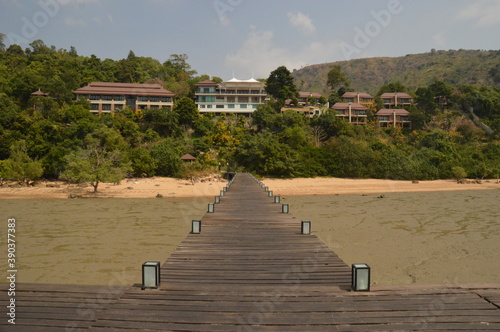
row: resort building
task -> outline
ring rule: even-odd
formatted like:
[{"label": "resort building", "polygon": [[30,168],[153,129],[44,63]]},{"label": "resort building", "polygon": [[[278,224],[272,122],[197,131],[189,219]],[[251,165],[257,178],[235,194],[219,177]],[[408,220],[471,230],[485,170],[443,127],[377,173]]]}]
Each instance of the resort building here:
[{"label": "resort building", "polygon": [[356,104],[368,103],[373,102],[375,98],[369,94],[364,92],[347,92],[342,95],[342,97],[346,103],[358,103]]},{"label": "resort building", "polygon": [[367,122],[368,108],[360,104],[356,103],[337,103],[332,107],[337,113],[337,117],[341,117],[350,123],[356,125],[365,125]]},{"label": "resort building", "polygon": [[380,127],[397,127],[397,126],[405,128],[411,128],[411,122],[409,118],[409,112],[404,109],[381,109],[375,114],[378,118],[379,123]]},{"label": "resort building", "polygon": [[323,114],[323,109],[327,109],[322,107],[316,106],[304,106],[298,107],[288,106],[286,107],[282,107],[281,109],[281,113],[286,112],[284,111],[291,110],[296,112],[296,113],[305,115],[307,117],[311,118],[316,115],[320,116],[319,115]]},{"label": "resort building", "polygon": [[195,102],[200,113],[216,113],[217,115],[234,113],[249,116],[256,110],[259,105],[265,103],[267,96],[265,89],[265,84],[254,79],[244,80],[233,79],[220,83],[216,83],[212,81],[204,81],[197,84],[195,92]]},{"label": "resort building", "polygon": [[[298,105],[292,105],[292,99],[285,100],[284,107],[281,108],[281,113],[282,113],[288,110],[292,110],[298,113],[298,114],[302,114],[308,117],[312,117],[316,115],[322,115],[324,107],[319,104],[319,99],[323,96],[319,93],[309,92],[299,92],[298,101]],[[317,101],[313,104],[311,104],[311,98],[315,98]]]},{"label": "resort building", "polygon": [[409,106],[413,103],[413,99],[409,94],[401,92],[398,92],[394,93],[385,93],[381,95],[381,99],[382,99],[385,107],[389,109],[394,108],[408,107]]},{"label": "resort building", "polygon": [[128,107],[137,112],[137,111],[149,108],[167,108],[172,109],[175,95],[171,92],[165,89],[159,84],[143,84],[121,83],[99,82],[93,82],[84,87],[78,89],[73,92],[78,98],[82,97],[91,103],[91,112],[96,113],[109,113]]},{"label": "resort building", "polygon": [[309,105],[310,103],[310,98],[315,98],[317,103],[322,96],[320,93],[306,92],[299,92],[298,101],[299,105],[302,106]]}]

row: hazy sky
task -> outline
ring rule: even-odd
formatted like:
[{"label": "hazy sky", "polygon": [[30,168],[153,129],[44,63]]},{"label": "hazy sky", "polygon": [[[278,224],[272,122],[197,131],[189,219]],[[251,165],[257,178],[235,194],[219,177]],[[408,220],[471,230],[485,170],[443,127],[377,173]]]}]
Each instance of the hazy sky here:
[{"label": "hazy sky", "polygon": [[34,40],[41,39],[48,45],[68,49],[74,45],[79,54],[89,56],[93,53],[101,59],[108,58],[117,60],[127,57],[129,50],[133,50],[137,56],[149,56],[164,62],[173,53],[186,53],[193,68],[200,73],[231,79],[233,71],[237,78],[265,78],[278,66],[285,65],[291,70],[310,64],[377,56],[398,56],[414,53],[428,52],[432,49],[500,49],[500,0],[261,0],[0,0],[0,32],[8,36],[6,44],[16,43],[25,48]]}]

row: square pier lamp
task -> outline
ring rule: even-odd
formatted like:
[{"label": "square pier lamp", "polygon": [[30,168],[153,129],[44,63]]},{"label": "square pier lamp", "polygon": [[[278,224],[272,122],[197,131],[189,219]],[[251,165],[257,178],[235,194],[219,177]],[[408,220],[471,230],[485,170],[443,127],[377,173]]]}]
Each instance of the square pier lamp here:
[{"label": "square pier lamp", "polygon": [[266,186],[264,189],[266,193],[267,192],[269,191],[269,187]]},{"label": "square pier lamp", "polygon": [[147,288],[154,289],[158,288],[160,284],[160,262],[154,261],[149,261],[142,264],[142,290]]},{"label": "square pier lamp", "polygon": [[225,192],[222,190],[220,192],[220,196],[223,197]]},{"label": "square pier lamp", "polygon": [[309,235],[311,232],[311,221],[302,221],[301,224],[301,233],[305,235]]},{"label": "square pier lamp", "polygon": [[215,204],[219,204],[220,202],[220,196],[215,196]]},{"label": "square pier lamp", "polygon": [[214,213],[214,205],[213,203],[209,203],[208,206],[208,213]]},{"label": "square pier lamp", "polygon": [[282,204],[282,213],[288,214],[289,212],[289,204]]},{"label": "square pier lamp", "polygon": [[268,191],[268,197],[272,197],[273,195],[273,191]]},{"label": "square pier lamp", "polygon": [[201,220],[192,220],[192,234],[200,234],[201,232]]},{"label": "square pier lamp", "polygon": [[357,291],[370,291],[370,265],[362,263],[364,264],[352,264],[352,290]]},{"label": "square pier lamp", "polygon": [[280,203],[280,196],[274,196],[274,203]]}]

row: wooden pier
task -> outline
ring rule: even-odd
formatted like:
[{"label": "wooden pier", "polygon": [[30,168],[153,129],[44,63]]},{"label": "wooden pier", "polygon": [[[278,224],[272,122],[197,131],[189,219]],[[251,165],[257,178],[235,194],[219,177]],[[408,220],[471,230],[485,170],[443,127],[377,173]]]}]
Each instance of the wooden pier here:
[{"label": "wooden pier", "polygon": [[[300,222],[290,214],[282,213],[281,204],[276,204],[249,174],[238,174],[233,184],[215,207],[215,212],[206,214],[202,220],[201,234],[189,234],[161,268],[161,285],[159,289],[142,290],[140,283],[127,288],[61,285],[18,285],[16,327],[10,326],[5,315],[0,322],[0,331],[239,331],[355,331],[464,330],[500,330],[500,285],[389,287],[378,287],[369,292],[350,292],[351,269],[330,249],[315,236],[301,234]],[[6,295],[3,290],[0,305],[6,309]]]}]

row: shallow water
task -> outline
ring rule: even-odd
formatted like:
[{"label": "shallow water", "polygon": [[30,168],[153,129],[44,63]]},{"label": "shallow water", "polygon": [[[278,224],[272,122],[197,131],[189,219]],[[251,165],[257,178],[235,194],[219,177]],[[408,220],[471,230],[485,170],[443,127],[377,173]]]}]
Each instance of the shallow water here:
[{"label": "shallow water", "polygon": [[[164,262],[175,248],[189,233],[192,219],[199,219],[205,212],[209,198],[196,198],[154,199],[90,199],[70,200],[66,199],[10,200],[0,200],[1,233],[3,239],[7,226],[7,218],[16,218],[16,250],[17,282],[88,284],[107,284],[128,285],[141,282],[141,266],[144,261],[153,260]],[[2,262],[7,251],[6,244],[2,241],[1,255]]]},{"label": "shallow water", "polygon": [[290,196],[285,199],[291,206],[291,211],[297,219],[312,221],[313,232],[326,243],[347,263],[369,263],[372,268],[373,283],[380,285],[419,283],[424,284],[459,283],[500,283],[500,252],[498,248],[500,241],[500,190],[495,190],[473,191],[432,192],[325,196]]},{"label": "shallow water", "polygon": [[[298,220],[312,220],[312,232],[325,242],[347,263],[369,263],[372,268],[372,284],[381,285],[418,283],[423,284],[458,283],[500,283],[500,233],[499,190],[405,193],[380,194],[315,196],[288,196],[282,201],[290,204],[291,213]],[[58,199],[0,200],[0,227],[2,239],[0,243],[0,259],[5,263],[7,250],[5,240],[8,218],[16,217],[17,282],[130,285],[141,282],[141,266],[144,261],[153,260],[164,262],[189,232],[192,219],[199,219],[205,214],[207,204],[213,197],[196,198],[142,199],[86,199],[78,200]],[[6,268],[0,274],[5,281]]]}]

